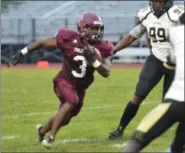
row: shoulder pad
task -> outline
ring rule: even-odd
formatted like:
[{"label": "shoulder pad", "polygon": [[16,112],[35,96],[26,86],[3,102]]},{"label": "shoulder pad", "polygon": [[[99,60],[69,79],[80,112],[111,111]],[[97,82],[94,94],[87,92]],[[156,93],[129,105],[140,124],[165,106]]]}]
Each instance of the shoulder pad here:
[{"label": "shoulder pad", "polygon": [[64,41],[69,40],[75,35],[79,34],[78,33],[70,29],[66,28],[61,28],[63,29],[59,29],[59,30],[55,37],[56,37],[56,42],[58,47],[63,47],[64,43]]},{"label": "shoulder pad", "polygon": [[74,31],[70,29],[66,28],[61,28],[58,32],[56,36],[56,37],[60,37],[60,39],[67,40],[69,40],[72,36],[77,35],[77,32]]},{"label": "shoulder pad", "polygon": [[182,5],[175,5],[169,9],[168,14],[171,21],[179,23],[177,22],[179,22],[179,18],[184,12],[184,6]]},{"label": "shoulder pad", "polygon": [[106,58],[107,57],[112,56],[113,52],[112,51],[114,47],[113,43],[109,41],[105,40],[102,40],[100,43],[95,46],[100,52],[102,56],[102,57]]},{"label": "shoulder pad", "polygon": [[141,21],[146,18],[146,17],[151,11],[150,7],[149,7],[139,10],[138,14],[137,15],[137,16],[139,20],[140,21]]}]

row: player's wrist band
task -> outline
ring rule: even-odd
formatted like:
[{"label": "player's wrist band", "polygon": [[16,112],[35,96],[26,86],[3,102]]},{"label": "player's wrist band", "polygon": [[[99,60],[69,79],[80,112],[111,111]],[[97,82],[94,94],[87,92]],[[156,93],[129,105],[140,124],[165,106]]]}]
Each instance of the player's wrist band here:
[{"label": "player's wrist band", "polygon": [[101,62],[100,62],[96,59],[92,64],[94,68],[96,68],[100,66],[101,64]]},{"label": "player's wrist band", "polygon": [[26,47],[22,49],[21,52],[24,56],[25,55],[29,52],[28,51],[27,47]]}]

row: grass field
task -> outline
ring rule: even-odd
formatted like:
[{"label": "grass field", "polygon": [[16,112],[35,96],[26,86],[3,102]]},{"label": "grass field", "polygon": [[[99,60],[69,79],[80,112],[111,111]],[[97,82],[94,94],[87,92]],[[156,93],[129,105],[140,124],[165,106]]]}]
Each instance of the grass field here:
[{"label": "grass field", "polygon": [[[107,139],[108,133],[116,128],[120,117],[124,108],[134,92],[140,69],[114,69],[109,79],[105,79],[97,74],[94,84],[88,89],[85,99],[85,104],[80,114],[72,120],[68,126],[60,130],[56,138],[55,144],[52,149],[48,151],[35,141],[36,139],[36,134],[35,125],[38,123],[45,123],[51,115],[55,113],[58,107],[58,100],[53,93],[52,80],[58,70],[58,69],[41,70],[31,69],[2,69],[2,98],[1,109],[2,113],[1,117],[2,133],[2,146],[1,151],[6,152],[27,152],[25,151],[34,152],[119,152],[123,149],[123,144],[127,142],[132,133],[144,115],[160,102],[162,89],[160,84],[153,90],[143,104],[138,114],[128,127],[125,133],[124,139],[122,140],[111,141]],[[157,139],[147,147],[144,151],[152,151],[154,152],[165,151],[171,142],[174,135],[175,129],[173,126],[170,130]]]}]

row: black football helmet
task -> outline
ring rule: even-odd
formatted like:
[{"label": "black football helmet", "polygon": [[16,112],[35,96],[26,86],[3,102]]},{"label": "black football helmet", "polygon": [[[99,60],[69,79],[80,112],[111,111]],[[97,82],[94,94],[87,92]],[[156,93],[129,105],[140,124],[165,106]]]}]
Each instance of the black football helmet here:
[{"label": "black football helmet", "polygon": [[151,8],[154,12],[154,15],[158,18],[170,9],[173,5],[173,0],[149,0],[149,4]]}]

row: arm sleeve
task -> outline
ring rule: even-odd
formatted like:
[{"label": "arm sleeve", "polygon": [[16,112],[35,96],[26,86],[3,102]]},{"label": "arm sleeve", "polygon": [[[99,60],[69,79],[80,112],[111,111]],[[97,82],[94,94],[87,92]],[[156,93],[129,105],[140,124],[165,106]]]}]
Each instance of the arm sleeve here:
[{"label": "arm sleeve", "polygon": [[141,23],[137,25],[130,31],[129,35],[130,35],[136,38],[140,38],[146,31],[145,27],[142,26]]}]

